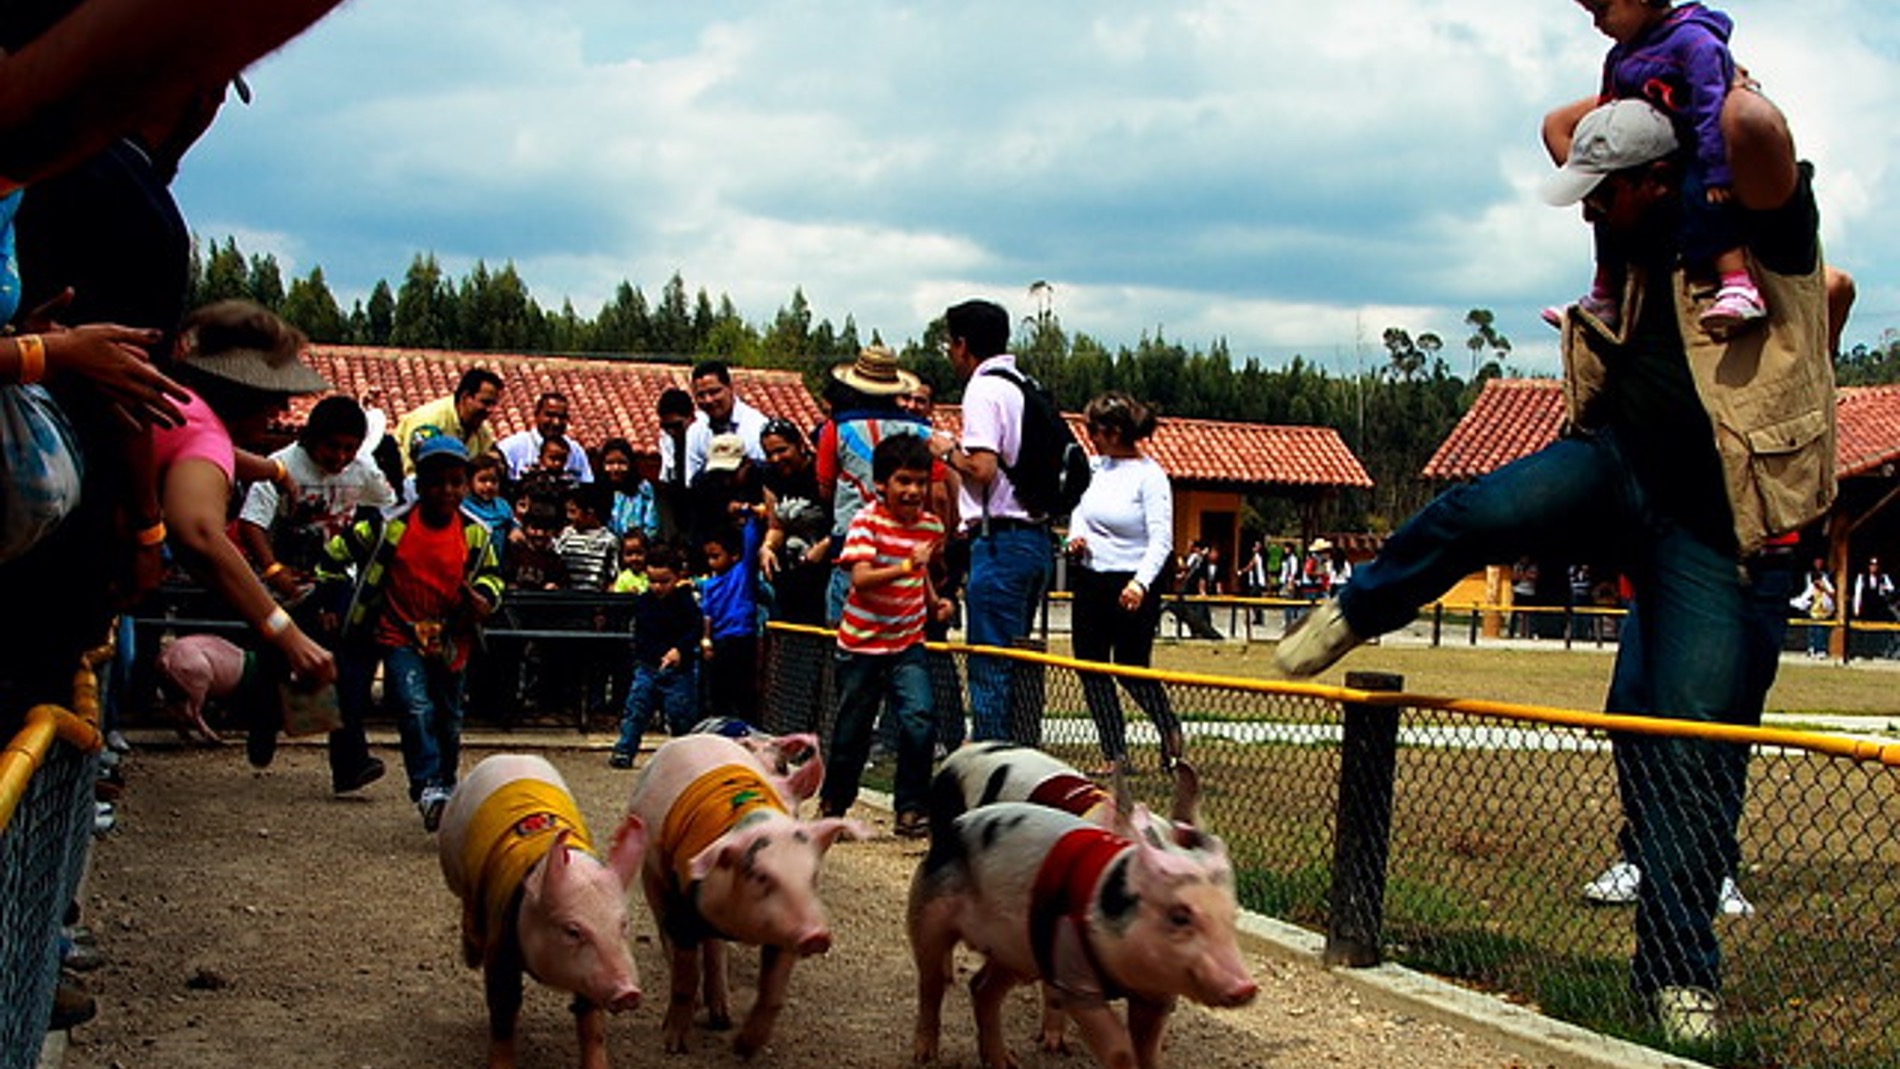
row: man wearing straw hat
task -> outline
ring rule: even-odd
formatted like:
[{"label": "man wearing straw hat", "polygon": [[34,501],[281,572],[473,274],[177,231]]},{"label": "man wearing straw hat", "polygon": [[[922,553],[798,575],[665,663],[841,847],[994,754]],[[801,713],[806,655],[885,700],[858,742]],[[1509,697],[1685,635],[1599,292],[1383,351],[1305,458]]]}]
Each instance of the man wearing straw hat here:
[{"label": "man wearing straw hat", "polygon": [[[878,500],[871,459],[877,443],[889,436],[907,434],[929,437],[929,422],[903,409],[899,400],[917,390],[920,381],[914,374],[899,367],[895,351],[884,345],[872,345],[862,348],[856,360],[835,365],[824,393],[832,414],[816,439],[816,468],[820,490],[831,497],[833,512],[832,541],[834,551],[841,549],[852,518]],[[827,618],[835,624],[842,612],[850,582],[848,570],[836,569],[832,574],[827,597]]]}]

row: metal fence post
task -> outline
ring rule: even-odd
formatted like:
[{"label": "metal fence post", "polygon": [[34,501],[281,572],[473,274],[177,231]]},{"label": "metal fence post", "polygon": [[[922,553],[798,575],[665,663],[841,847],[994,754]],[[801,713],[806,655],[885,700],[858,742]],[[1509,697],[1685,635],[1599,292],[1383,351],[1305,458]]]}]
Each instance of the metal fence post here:
[{"label": "metal fence post", "polygon": [[1441,601],[1434,603],[1431,645],[1432,648],[1439,648],[1441,644],[1444,618],[1444,605]]},{"label": "metal fence post", "polygon": [[[1344,707],[1344,725],[1337,799],[1333,876],[1324,959],[1326,964],[1365,967],[1380,963],[1386,875],[1392,817],[1399,709],[1348,702]],[[1372,691],[1402,691],[1403,677],[1391,673],[1351,672],[1345,678],[1347,688]]]}]

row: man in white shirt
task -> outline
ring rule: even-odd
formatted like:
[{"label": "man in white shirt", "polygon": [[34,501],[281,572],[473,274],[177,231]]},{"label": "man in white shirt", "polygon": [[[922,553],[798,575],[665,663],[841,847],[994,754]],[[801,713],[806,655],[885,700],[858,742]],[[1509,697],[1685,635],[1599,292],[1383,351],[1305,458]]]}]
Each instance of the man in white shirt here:
[{"label": "man in white shirt", "polygon": [[741,437],[748,457],[758,464],[764,464],[766,460],[760,440],[767,418],[763,413],[739,399],[733,391],[730,370],[724,361],[704,361],[694,367],[691,379],[692,395],[700,413],[688,430],[685,444],[686,464],[685,480],[690,486],[704,468],[712,438],[721,434],[736,434]]},{"label": "man in white shirt", "polygon": [[[933,436],[933,448],[961,479],[960,511],[971,540],[971,564],[966,589],[966,639],[971,645],[1008,647],[1028,634],[1053,572],[1054,542],[1048,517],[1034,515],[1017,499],[1005,467],[1015,465],[1023,442],[1024,394],[1013,382],[991,370],[1015,371],[1015,357],[1007,352],[1012,323],[1006,310],[991,301],[970,300],[947,309],[945,319],[949,360],[966,382],[962,405],[962,438],[955,441],[942,431]],[[1011,664],[1005,661],[978,656],[969,660],[969,685],[976,740],[1009,739],[1034,742],[1026,725],[1019,731],[1010,710]]]},{"label": "man in white shirt", "polygon": [[572,472],[577,483],[593,482],[593,472],[585,450],[579,440],[567,434],[570,408],[568,400],[561,392],[550,391],[539,395],[534,408],[534,428],[516,432],[501,440],[497,445],[508,466],[510,480],[519,480],[528,471],[539,465],[542,441],[560,438],[568,445],[567,471]]}]

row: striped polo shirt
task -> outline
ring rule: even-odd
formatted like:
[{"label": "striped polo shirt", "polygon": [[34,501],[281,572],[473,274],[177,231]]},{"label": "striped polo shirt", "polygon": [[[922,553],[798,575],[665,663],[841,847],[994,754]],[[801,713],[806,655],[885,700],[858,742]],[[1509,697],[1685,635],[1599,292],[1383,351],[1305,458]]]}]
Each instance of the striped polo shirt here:
[{"label": "striped polo shirt", "polygon": [[[925,588],[927,569],[920,568],[887,582],[863,588],[850,588],[838,629],[838,647],[854,653],[893,654],[923,640],[928,605]],[[945,536],[942,522],[926,510],[913,524],[902,524],[880,501],[860,511],[851,522],[837,563],[848,570],[861,561],[888,568],[911,557],[917,546],[937,543]]]}]

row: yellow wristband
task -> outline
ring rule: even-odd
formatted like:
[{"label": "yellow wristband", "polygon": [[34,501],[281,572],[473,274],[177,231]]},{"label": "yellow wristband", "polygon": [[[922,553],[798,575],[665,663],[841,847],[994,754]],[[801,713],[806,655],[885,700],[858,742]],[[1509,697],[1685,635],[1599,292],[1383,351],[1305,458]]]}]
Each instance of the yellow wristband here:
[{"label": "yellow wristband", "polygon": [[917,564],[915,558],[906,557],[902,563],[902,571],[907,574],[915,571]]},{"label": "yellow wristband", "polygon": [[139,530],[135,536],[137,544],[143,547],[155,547],[163,544],[169,535],[164,522],[160,521]]},{"label": "yellow wristband", "polygon": [[35,333],[16,336],[15,341],[19,357],[19,384],[32,384],[40,381],[45,377],[46,365],[46,352],[43,338]]},{"label": "yellow wristband", "polygon": [[292,620],[288,612],[281,607],[277,607],[258,625],[258,629],[266,638],[275,639],[285,633],[292,625]]},{"label": "yellow wristband", "polygon": [[270,580],[276,575],[288,570],[288,566],[281,561],[277,561],[268,566],[261,574],[261,578],[266,581]]},{"label": "yellow wristband", "polygon": [[281,483],[285,481],[289,478],[289,473],[285,462],[280,458],[272,458],[274,469],[271,481],[275,483]]}]

